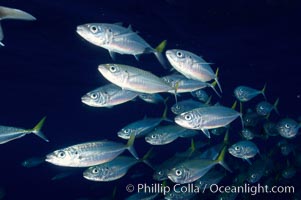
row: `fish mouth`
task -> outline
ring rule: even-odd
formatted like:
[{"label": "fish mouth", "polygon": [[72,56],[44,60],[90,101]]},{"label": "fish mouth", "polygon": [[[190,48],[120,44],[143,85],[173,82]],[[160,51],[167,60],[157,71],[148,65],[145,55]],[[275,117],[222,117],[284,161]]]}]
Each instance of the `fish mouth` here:
[{"label": "fish mouth", "polygon": [[81,102],[85,104],[88,104],[89,100],[90,102],[90,97],[86,95],[85,95],[81,97]]},{"label": "fish mouth", "polygon": [[54,156],[51,154],[47,154],[49,155],[46,155],[45,161],[48,162],[52,163]]}]

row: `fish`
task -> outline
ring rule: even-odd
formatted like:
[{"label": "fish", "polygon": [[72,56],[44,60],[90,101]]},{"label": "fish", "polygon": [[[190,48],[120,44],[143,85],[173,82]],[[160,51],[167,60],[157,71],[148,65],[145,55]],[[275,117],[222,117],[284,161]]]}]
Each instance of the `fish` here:
[{"label": "fish", "polygon": [[188,100],[184,100],[176,103],[172,106],[171,105],[171,110],[174,114],[178,115],[184,112],[186,112],[196,108],[205,107],[209,106],[210,105],[197,101],[196,101],[192,99],[186,99]]},{"label": "fish", "polygon": [[[210,138],[210,134],[208,130],[208,129],[212,129],[226,126],[236,119],[238,117],[240,117],[242,122],[242,117],[241,113],[238,112],[233,109],[227,107],[221,106],[208,106],[206,107],[196,108],[186,112],[180,114],[176,116],[174,120],[177,124],[186,128],[191,129],[202,130],[203,133],[209,138]],[[243,127],[243,122],[242,125]]]},{"label": "fish", "polygon": [[265,97],[263,98],[266,99],[265,93],[266,87],[266,83],[263,88],[260,90],[255,89],[248,86],[242,86],[244,85],[237,86],[234,90],[234,96],[241,102],[245,102],[249,101],[260,94],[261,94]]},{"label": "fish", "polygon": [[156,127],[163,121],[171,121],[166,117],[167,113],[167,107],[165,107],[165,109],[162,115],[162,117],[154,118],[145,118],[141,120],[136,121],[129,124],[124,127],[117,132],[118,137],[122,138],[123,139],[129,139],[130,135],[133,134],[134,134],[136,138],[142,137],[149,133],[151,131]]},{"label": "fish", "polygon": [[118,156],[118,157],[109,162],[93,166],[90,167],[83,172],[83,177],[89,180],[93,181],[97,181],[106,182],[116,180],[122,177],[126,174],[130,167],[134,165],[139,162],[138,160],[132,157],[126,156]]},{"label": "fish", "polygon": [[251,166],[251,160],[250,162],[249,158],[253,158],[256,154],[259,154],[259,150],[256,144],[248,140],[243,140],[234,144],[228,148],[228,152],[233,156],[239,158],[243,158],[241,159],[246,160]]},{"label": "fish", "polygon": [[210,63],[206,62],[203,58],[191,52],[185,50],[175,49],[170,49],[172,50],[167,50],[165,54],[169,62],[175,69],[186,77],[190,79],[206,82],[213,80],[215,80],[218,86],[220,91],[222,92],[222,89],[220,84],[218,80],[218,70],[214,73],[210,65]]},{"label": "fish", "polygon": [[44,157],[33,157],[29,158],[23,161],[22,164],[23,167],[30,168],[38,166],[44,163],[45,159]]},{"label": "fish", "polygon": [[298,133],[299,127],[300,129],[300,124],[297,123],[294,119],[290,118],[283,118],[276,124],[276,128],[278,132],[282,137],[287,138],[291,138],[295,137]]},{"label": "fish", "polygon": [[32,133],[36,135],[42,139],[47,142],[49,142],[49,141],[46,137],[41,130],[43,126],[46,119],[46,117],[43,117],[36,125],[34,128],[30,129],[19,128],[15,127],[7,126],[0,126],[0,144],[3,144],[8,142],[22,137],[28,134]]},{"label": "fish", "polygon": [[150,144],[153,145],[163,145],[171,143],[179,137],[183,137],[187,138],[188,137],[192,137],[198,134],[197,132],[193,130],[189,130],[177,125],[173,124],[171,125],[161,126],[157,127],[152,131],[148,133],[145,137],[145,141]]},{"label": "fish", "polygon": [[102,64],[98,66],[99,72],[109,81],[117,85],[123,89],[125,89],[137,92],[150,94],[163,92],[167,92],[171,90],[175,90],[176,89],[169,85],[160,78],[150,72],[134,67],[126,65],[118,64]]},{"label": "fish", "polygon": [[138,97],[144,101],[148,103],[159,104],[157,103],[162,103],[164,102],[164,98],[159,94],[158,93],[150,94],[142,93],[138,93]]},{"label": "fish", "polygon": [[266,121],[263,125],[263,127],[265,134],[267,134],[269,136],[278,136],[279,134],[277,128],[276,123],[270,121]]},{"label": "fish", "polygon": [[252,140],[255,136],[254,131],[249,128],[243,128],[241,131],[241,135],[247,140]]},{"label": "fish", "polygon": [[117,105],[130,101],[134,99],[138,96],[138,93],[133,91],[125,90],[113,84],[109,84],[102,86],[95,89],[85,94],[81,99],[82,103],[94,107],[105,107],[110,108],[116,105]]},{"label": "fish", "polygon": [[209,96],[205,90],[201,89],[199,90],[198,90],[191,92],[191,95],[196,98],[200,101],[203,102],[207,102],[209,98]]},{"label": "fish", "polygon": [[143,162],[148,165],[152,168],[152,166],[147,160],[151,153],[152,149],[150,149],[143,157],[142,159],[138,160],[136,158],[127,156],[119,156],[109,162],[93,166],[90,167],[83,172],[83,177],[87,179],[88,180],[102,182],[107,182],[116,180],[121,178],[126,175],[126,174],[131,167],[136,164],[140,162]]},{"label": "fish", "polygon": [[250,183],[254,183],[259,182],[261,178],[265,175],[265,170],[266,172],[267,167],[271,167],[270,164],[271,164],[271,160],[267,158],[265,159],[260,159],[262,158],[258,159],[251,165],[250,165],[249,169],[247,173],[247,177],[246,180]]},{"label": "fish", "polygon": [[102,23],[88,23],[86,24],[78,25],[76,29],[77,34],[89,42],[95,45],[103,48],[108,50],[112,59],[115,60],[115,53],[131,55],[135,56],[136,59],[139,60],[139,55],[153,53],[156,57],[163,67],[167,67],[167,64],[162,54],[163,51],[166,45],[166,40],[163,40],[156,48],[152,48],[142,37],[137,34],[137,32],[132,31],[131,25],[127,28],[122,26],[118,24]]},{"label": "fish", "polygon": [[45,161],[59,166],[74,167],[88,167],[108,162],[112,160],[122,153],[127,149],[136,159],[139,159],[135,150],[133,146],[135,137],[136,136],[132,134],[126,145],[117,142],[106,140],[97,141],[91,142],[87,142],[74,145],[64,148],[55,151],[46,155]]},{"label": "fish", "polygon": [[168,176],[168,177],[172,182],[182,184],[190,183],[195,181],[203,176],[211,169],[216,165],[219,164],[229,171],[232,172],[229,167],[225,164],[224,159],[225,154],[226,150],[226,146],[224,146],[219,155],[217,159],[213,160],[201,159],[194,159],[188,160],[178,164],[169,171]]},{"label": "fish", "polygon": [[15,20],[23,20],[32,21],[36,20],[36,18],[30,14],[24,11],[18,9],[1,6],[0,7],[0,46],[5,46],[2,42],[2,41],[4,38],[3,29],[2,31],[1,21],[4,20],[8,19]]},{"label": "fish", "polygon": [[279,102],[279,98],[277,98],[277,99],[273,105],[266,101],[262,101],[257,104],[256,107],[256,111],[259,115],[264,116],[266,116],[268,118],[272,110],[276,110],[275,111],[279,116],[279,112],[277,106]]},{"label": "fish", "polygon": [[[215,84],[209,84],[209,83],[191,79],[189,79],[182,75],[178,74],[173,74],[162,77],[161,77],[165,82],[175,88],[177,87],[177,94],[184,93],[192,92],[198,90],[208,87],[212,88],[215,93],[220,97],[222,96],[216,91],[215,87]],[[175,91],[171,89],[170,93],[175,93]]]}]

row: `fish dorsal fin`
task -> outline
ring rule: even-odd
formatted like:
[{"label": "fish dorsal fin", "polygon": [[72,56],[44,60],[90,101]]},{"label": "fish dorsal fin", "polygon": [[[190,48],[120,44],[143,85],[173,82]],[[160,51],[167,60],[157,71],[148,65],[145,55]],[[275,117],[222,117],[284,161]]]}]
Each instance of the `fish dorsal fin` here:
[{"label": "fish dorsal fin", "polygon": [[121,22],[117,22],[113,24],[120,26],[123,26],[123,23]]}]

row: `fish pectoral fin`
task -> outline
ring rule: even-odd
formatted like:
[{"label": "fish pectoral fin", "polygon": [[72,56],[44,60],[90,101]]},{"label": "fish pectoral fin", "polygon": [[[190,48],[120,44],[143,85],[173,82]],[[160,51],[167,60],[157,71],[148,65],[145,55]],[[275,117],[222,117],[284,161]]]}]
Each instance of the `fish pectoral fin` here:
[{"label": "fish pectoral fin", "polygon": [[249,165],[252,165],[251,161],[247,158],[245,159],[243,159],[247,161]]},{"label": "fish pectoral fin", "polygon": [[116,53],[112,51],[109,51],[110,56],[114,62],[116,59]]},{"label": "fish pectoral fin", "polygon": [[209,138],[210,138],[210,133],[208,129],[201,129],[204,134]]}]

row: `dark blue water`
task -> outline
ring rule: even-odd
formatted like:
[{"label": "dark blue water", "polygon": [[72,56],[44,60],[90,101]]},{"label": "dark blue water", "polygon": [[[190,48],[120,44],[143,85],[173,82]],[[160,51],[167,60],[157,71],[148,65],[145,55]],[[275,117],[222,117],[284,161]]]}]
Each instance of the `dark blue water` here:
[{"label": "dark blue water", "polygon": [[[140,35],[154,47],[164,39],[168,41],[167,49],[178,48],[188,50],[202,56],[206,61],[211,62],[214,69],[220,68],[219,78],[224,91],[221,101],[214,96],[214,101],[219,101],[226,105],[230,105],[234,102],[233,89],[239,85],[247,85],[260,89],[267,82],[266,94],[271,103],[280,98],[279,109],[281,116],[296,118],[300,116],[301,107],[300,50],[301,41],[300,34],[300,4],[296,1],[273,0],[251,1],[241,0],[223,1],[219,0],[207,1],[156,0],[148,1],[129,0],[119,1],[85,1],[81,0],[49,1],[32,0],[26,1],[15,0],[11,1],[1,1],[1,5],[20,9],[28,12],[37,18],[37,21],[2,21],[5,38],[3,42],[6,46],[0,48],[0,87],[1,91],[0,124],[29,128],[33,127],[44,115],[48,116],[43,131],[50,138],[50,143],[46,143],[32,134],[0,146],[1,163],[0,168],[0,187],[5,189],[6,199],[74,199],[82,197],[98,197],[110,195],[116,185],[119,199],[129,195],[124,188],[126,184],[134,182],[129,176],[142,169],[146,172],[141,181],[151,180],[152,171],[142,164],[131,169],[126,177],[112,183],[93,183],[82,178],[82,169],[76,170],[74,175],[59,181],[51,181],[51,177],[67,169],[46,163],[35,168],[27,169],[21,166],[21,161],[34,156],[43,156],[54,150],[70,145],[93,140],[107,139],[125,142],[117,137],[116,132],[130,122],[141,119],[145,116],[159,117],[163,110],[163,105],[147,104],[138,100],[109,109],[103,108],[94,108],[83,105],[80,100],[81,96],[87,92],[108,82],[98,73],[97,64],[113,62],[106,50],[90,44],[78,36],[75,31],[77,25],[92,22],[114,23],[123,22],[126,26],[131,24],[134,30],[138,30]],[[143,68],[161,76],[168,74],[157,61],[153,55],[142,55],[138,63],[132,56],[118,55],[116,62]],[[173,144],[155,148],[160,160],[166,159],[181,148],[186,149],[189,145],[189,140],[180,140]],[[138,154],[141,156],[151,147],[141,138],[135,144]],[[171,97],[170,104],[174,103]]]}]

